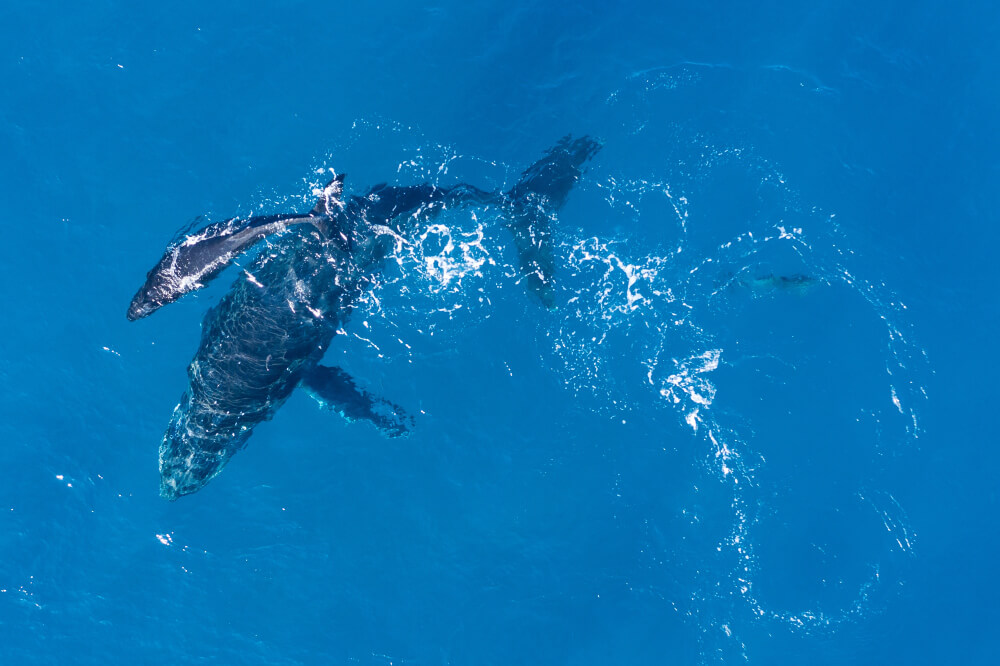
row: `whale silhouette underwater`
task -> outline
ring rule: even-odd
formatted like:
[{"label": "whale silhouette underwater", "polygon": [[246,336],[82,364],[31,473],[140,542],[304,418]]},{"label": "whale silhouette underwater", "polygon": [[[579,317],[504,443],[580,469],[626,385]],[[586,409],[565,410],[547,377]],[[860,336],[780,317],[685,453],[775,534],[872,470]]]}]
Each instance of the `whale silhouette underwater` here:
[{"label": "whale silhouette underwater", "polygon": [[235,453],[244,448],[256,425],[271,418],[297,386],[306,389],[319,403],[351,420],[368,420],[387,436],[405,435],[414,423],[403,408],[364,390],[342,369],[320,364],[336,333],[344,327],[358,298],[377,281],[377,273],[399,238],[413,237],[443,210],[461,207],[494,206],[500,208],[513,239],[523,282],[547,307],[554,307],[552,222],[587,163],[602,146],[594,138],[566,136],[523,172],[517,184],[506,192],[490,192],[465,184],[444,188],[429,184],[406,186],[376,185],[364,194],[344,198],[344,174],[336,175],[318,195],[318,202],[309,213],[232,218],[189,233],[169,245],[129,305],[127,318],[135,321],[209,283],[242,254],[267,237],[270,245],[242,271],[227,294],[204,316],[200,345],[188,369],[188,386],[173,413],[159,449],[160,494],[169,501],[197,491],[218,475]]}]

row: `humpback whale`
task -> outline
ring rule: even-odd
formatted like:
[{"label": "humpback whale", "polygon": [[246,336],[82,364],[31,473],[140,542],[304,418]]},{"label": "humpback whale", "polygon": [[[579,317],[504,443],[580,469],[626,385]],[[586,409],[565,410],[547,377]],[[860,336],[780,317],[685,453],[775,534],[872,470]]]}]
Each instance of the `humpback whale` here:
[{"label": "humpback whale", "polygon": [[529,167],[510,190],[490,192],[465,183],[447,188],[425,183],[411,186],[376,185],[363,194],[344,197],[344,174],[337,174],[317,195],[317,203],[309,213],[234,218],[205,226],[170,244],[128,306],[127,319],[138,320],[208,284],[237,258],[266,238],[270,244],[241,273],[227,294],[204,315],[200,345],[188,368],[188,385],[174,411],[159,448],[160,494],[169,501],[197,491],[219,474],[234,454],[244,447],[257,424],[270,419],[296,388],[301,386],[321,404],[351,420],[367,420],[388,437],[406,435],[414,422],[402,407],[364,390],[342,369],[320,364],[335,335],[345,327],[357,299],[377,281],[379,269],[400,237],[410,237],[442,210],[459,207],[497,206],[513,239],[523,282],[547,308],[555,305],[552,283],[555,270],[551,223],[600,144],[592,138],[566,136]]}]

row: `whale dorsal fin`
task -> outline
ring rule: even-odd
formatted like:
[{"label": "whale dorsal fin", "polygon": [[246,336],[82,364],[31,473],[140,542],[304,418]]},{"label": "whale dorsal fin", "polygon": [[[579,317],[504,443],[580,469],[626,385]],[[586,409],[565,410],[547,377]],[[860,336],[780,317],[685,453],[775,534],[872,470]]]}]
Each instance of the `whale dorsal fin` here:
[{"label": "whale dorsal fin", "polygon": [[332,213],[334,209],[343,205],[342,201],[343,185],[346,174],[342,173],[340,174],[335,174],[333,179],[318,194],[318,200],[311,212],[312,214],[323,215],[328,215]]}]

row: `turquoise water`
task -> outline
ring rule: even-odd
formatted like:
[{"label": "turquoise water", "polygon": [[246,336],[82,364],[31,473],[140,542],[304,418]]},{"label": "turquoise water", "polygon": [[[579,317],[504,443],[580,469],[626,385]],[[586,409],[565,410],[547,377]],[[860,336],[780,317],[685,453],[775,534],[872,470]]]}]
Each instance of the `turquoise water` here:
[{"label": "turquoise water", "polygon": [[[0,447],[0,659],[1,663],[442,664],[856,663],[989,664],[1000,658],[991,630],[1000,617],[991,586],[998,540],[991,457],[997,308],[994,281],[998,17],[992,6],[891,3],[714,5],[389,3],[336,7],[304,3],[136,5],[106,2],[86,5],[33,3],[0,8],[0,139],[4,235]],[[387,440],[367,423],[347,423],[298,391],[207,487],[174,503],[160,499],[157,450],[199,341],[201,319],[239,275],[239,268],[144,320],[126,322],[127,303],[174,234],[201,214],[210,220],[311,209],[323,168],[346,172],[351,194],[380,182],[509,188],[543,150],[567,133],[600,137],[604,145],[558,215],[556,309],[547,310],[524,288],[505,220],[494,211],[455,210],[400,246],[325,358],[416,416],[411,437]]]}]

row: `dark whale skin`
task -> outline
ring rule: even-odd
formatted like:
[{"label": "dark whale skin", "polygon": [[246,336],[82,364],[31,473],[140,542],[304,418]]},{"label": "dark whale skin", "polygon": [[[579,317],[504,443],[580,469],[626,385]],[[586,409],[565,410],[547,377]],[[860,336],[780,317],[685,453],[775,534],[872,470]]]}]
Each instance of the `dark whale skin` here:
[{"label": "dark whale skin", "polygon": [[199,287],[219,274],[237,254],[268,237],[268,246],[241,273],[230,290],[204,317],[200,345],[188,369],[188,387],[174,411],[159,448],[160,494],[169,501],[197,491],[218,475],[232,456],[244,447],[258,424],[269,419],[299,385],[347,418],[365,418],[390,437],[408,431],[403,409],[368,394],[341,370],[318,365],[338,331],[343,329],[359,296],[373,283],[377,270],[400,237],[406,238],[443,210],[455,206],[497,206],[506,215],[528,288],[548,307],[554,307],[551,282],[554,271],[551,222],[581,174],[581,167],[601,146],[589,136],[574,140],[567,136],[524,172],[518,184],[507,193],[484,191],[464,183],[447,189],[429,184],[400,187],[376,185],[365,194],[341,201],[343,174],[332,180],[311,214],[270,216],[212,225],[172,247],[152,271],[130,306],[129,319],[137,319]]},{"label": "dark whale skin", "polygon": [[356,270],[345,251],[316,233],[282,236],[239,277],[228,294],[204,316],[200,346],[188,369],[189,385],[174,412],[160,447],[161,495],[170,500],[197,491],[217,475],[232,456],[244,446],[258,423],[270,419],[301,381],[303,374],[319,362],[343,321],[349,316],[359,285],[352,280]]}]

